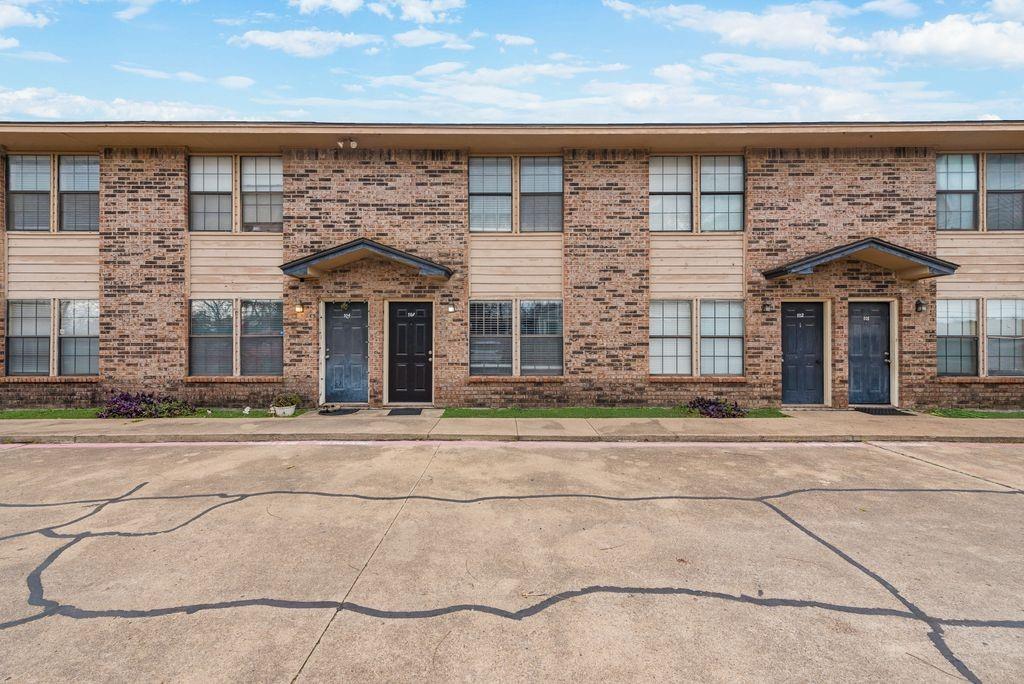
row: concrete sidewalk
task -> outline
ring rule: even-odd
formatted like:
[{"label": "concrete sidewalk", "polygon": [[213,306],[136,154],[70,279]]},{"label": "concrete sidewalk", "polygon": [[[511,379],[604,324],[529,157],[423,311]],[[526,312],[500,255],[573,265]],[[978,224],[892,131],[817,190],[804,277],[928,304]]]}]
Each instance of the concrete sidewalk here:
[{"label": "concrete sidewalk", "polygon": [[209,418],[126,420],[0,420],[0,443],[71,443],[291,441],[485,440],[506,441],[610,441],[753,442],[929,441],[960,442],[1024,442],[1024,419],[954,419],[923,415],[901,416],[873,416],[853,411],[809,410],[793,411],[788,418],[705,419],[699,418],[523,419],[443,418],[441,409],[426,409],[420,416],[388,416],[386,411],[368,410],[345,416],[321,416],[313,412],[294,418],[213,419]]}]

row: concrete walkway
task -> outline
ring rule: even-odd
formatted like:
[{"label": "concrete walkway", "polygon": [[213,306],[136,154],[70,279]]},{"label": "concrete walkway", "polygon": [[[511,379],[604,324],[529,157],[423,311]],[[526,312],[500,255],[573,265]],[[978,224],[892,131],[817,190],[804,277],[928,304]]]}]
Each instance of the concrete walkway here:
[{"label": "concrete walkway", "polygon": [[368,410],[345,416],[322,416],[312,413],[289,419],[260,418],[246,419],[48,420],[0,420],[0,443],[211,442],[255,441],[420,440],[574,441],[787,442],[893,441],[998,442],[1024,442],[1024,419],[954,419],[923,415],[901,416],[873,416],[853,411],[793,411],[788,418],[758,418],[717,420],[696,418],[528,419],[443,418],[441,409],[426,409],[421,416],[388,416],[385,410]]}]

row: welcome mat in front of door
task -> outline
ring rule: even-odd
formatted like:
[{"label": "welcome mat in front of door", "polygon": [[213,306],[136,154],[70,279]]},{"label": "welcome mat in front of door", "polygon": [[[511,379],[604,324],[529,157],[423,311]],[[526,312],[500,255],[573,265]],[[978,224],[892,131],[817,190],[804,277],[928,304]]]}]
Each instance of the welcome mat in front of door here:
[{"label": "welcome mat in front of door", "polygon": [[418,416],[422,414],[422,408],[392,408],[387,415],[391,416]]},{"label": "welcome mat in front of door", "polygon": [[855,407],[854,410],[871,415],[882,416],[913,416],[914,414],[891,407]]}]

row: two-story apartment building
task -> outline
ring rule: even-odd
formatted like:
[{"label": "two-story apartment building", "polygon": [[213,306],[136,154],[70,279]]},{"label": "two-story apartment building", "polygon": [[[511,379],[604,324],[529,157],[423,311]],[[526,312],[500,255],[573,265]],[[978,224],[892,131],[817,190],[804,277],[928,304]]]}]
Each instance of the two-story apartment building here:
[{"label": "two-story apartment building", "polygon": [[273,393],[296,391],[311,403],[477,405],[681,404],[698,395],[726,397],[748,405],[1020,406],[1024,400],[1024,122],[702,125],[351,125],[272,123],[0,123],[0,197],[1,405],[96,404],[112,390],[167,392],[205,404],[265,404]]}]

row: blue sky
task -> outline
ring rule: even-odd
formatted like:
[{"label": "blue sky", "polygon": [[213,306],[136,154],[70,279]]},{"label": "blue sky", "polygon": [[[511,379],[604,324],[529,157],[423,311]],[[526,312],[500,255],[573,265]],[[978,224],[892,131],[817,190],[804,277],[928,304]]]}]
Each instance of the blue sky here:
[{"label": "blue sky", "polygon": [[380,122],[685,122],[1024,118],[1024,0],[945,1],[887,0],[769,4],[742,2],[682,4],[661,0],[484,1],[480,0],[269,0],[262,2],[216,2],[212,0],[0,0],[0,120],[256,119]]}]

